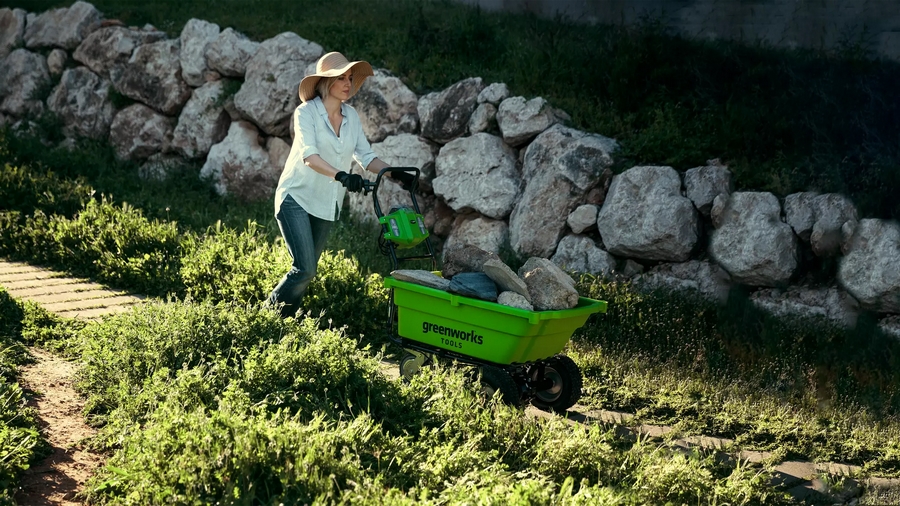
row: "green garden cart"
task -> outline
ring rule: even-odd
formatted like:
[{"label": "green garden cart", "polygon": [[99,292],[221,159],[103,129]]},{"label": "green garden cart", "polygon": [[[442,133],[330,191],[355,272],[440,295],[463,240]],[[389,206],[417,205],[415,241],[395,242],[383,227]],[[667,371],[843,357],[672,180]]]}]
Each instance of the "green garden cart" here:
[{"label": "green garden cart", "polygon": [[[439,359],[471,366],[479,379],[482,393],[488,396],[499,394],[506,403],[517,406],[529,403],[541,409],[563,413],[580,399],[582,388],[582,375],[574,361],[561,352],[573,334],[592,314],[606,312],[607,302],[581,297],[575,308],[553,311],[531,311],[507,306],[399,280],[389,276],[385,278],[385,286],[390,289],[388,322],[390,339],[405,350],[399,362],[400,376],[408,380],[424,366]],[[421,171],[412,167],[393,167],[382,169],[374,182],[366,182],[365,191],[372,193],[376,215],[381,225],[380,250],[391,258],[393,270],[409,260],[431,260],[431,272],[437,272],[437,258],[416,199],[414,183],[409,189],[411,207],[395,207],[384,214],[378,199],[378,190],[385,173],[402,171],[414,173],[416,184]],[[411,251],[421,250],[424,245],[425,253],[403,255]]]}]

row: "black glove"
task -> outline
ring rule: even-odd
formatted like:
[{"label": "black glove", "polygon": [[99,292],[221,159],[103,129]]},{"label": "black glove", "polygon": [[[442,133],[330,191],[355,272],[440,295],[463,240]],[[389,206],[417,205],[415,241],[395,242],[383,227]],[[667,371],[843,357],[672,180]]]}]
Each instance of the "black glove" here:
[{"label": "black glove", "polygon": [[414,174],[409,172],[393,172],[392,176],[397,182],[401,184],[402,188],[407,191],[411,191],[415,189],[416,182],[416,178]]},{"label": "black glove", "polygon": [[360,192],[363,187],[363,178],[357,174],[349,174],[343,171],[340,171],[335,175],[334,179],[342,184],[348,191],[355,192]]}]

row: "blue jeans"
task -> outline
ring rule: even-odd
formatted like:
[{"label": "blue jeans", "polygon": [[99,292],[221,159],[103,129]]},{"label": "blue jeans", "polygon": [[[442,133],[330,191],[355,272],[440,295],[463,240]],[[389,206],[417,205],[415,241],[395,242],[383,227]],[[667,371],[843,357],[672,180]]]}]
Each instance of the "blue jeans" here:
[{"label": "blue jeans", "polygon": [[290,270],[280,281],[269,296],[268,303],[273,306],[283,303],[281,313],[283,317],[294,316],[298,309],[309,284],[315,276],[317,264],[332,226],[333,222],[309,215],[291,196],[287,196],[282,203],[276,218],[287,248],[292,258],[292,265]]}]

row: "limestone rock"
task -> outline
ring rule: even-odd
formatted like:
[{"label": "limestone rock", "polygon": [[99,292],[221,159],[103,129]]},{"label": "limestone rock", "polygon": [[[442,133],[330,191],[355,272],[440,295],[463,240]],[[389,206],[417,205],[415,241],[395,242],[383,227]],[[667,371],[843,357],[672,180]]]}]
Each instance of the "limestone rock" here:
[{"label": "limestone rock", "polygon": [[63,131],[67,137],[84,137],[102,140],[107,139],[116,110],[109,98],[110,82],[94,73],[86,67],[81,66],[64,71],[59,83],[47,100],[47,105],[63,122]]},{"label": "limestone rock", "polygon": [[510,291],[506,291],[499,294],[497,300],[498,303],[506,306],[529,311],[533,311],[534,309],[533,305],[524,297],[518,293]]},{"label": "limestone rock", "polygon": [[474,246],[465,246],[461,248],[453,250],[447,254],[442,267],[442,276],[447,279],[451,279],[456,275],[463,272],[483,272],[483,266],[486,261],[493,259],[500,260],[496,254],[481,249]]},{"label": "limestone rock", "polygon": [[406,270],[400,269],[391,272],[391,276],[398,280],[428,287],[444,291],[449,291],[450,281],[429,271],[423,270]]},{"label": "limestone rock", "polygon": [[499,289],[505,292],[512,292],[518,294],[530,303],[530,296],[527,285],[516,273],[503,262],[498,259],[490,259],[485,261],[482,267],[485,274],[493,280]]}]

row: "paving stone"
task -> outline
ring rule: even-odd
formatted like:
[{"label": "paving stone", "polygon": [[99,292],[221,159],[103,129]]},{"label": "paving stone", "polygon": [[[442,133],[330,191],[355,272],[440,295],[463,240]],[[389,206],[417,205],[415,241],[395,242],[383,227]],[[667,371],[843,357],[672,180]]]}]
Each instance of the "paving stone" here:
[{"label": "paving stone", "polygon": [[8,274],[32,272],[41,272],[49,270],[45,268],[32,266],[28,264],[13,262],[8,262],[0,261],[0,278]]},{"label": "paving stone", "polygon": [[62,277],[56,277],[58,278],[34,279],[5,283],[0,283],[0,285],[7,289],[11,294],[13,290],[43,286],[53,286],[84,282],[84,280]]},{"label": "paving stone", "polygon": [[[94,283],[73,283],[68,284],[45,286],[39,286],[28,288],[24,288],[12,290],[8,290],[13,297],[20,298],[26,298],[39,297],[45,295],[68,293],[83,293],[96,290],[103,290],[104,286]],[[120,292],[110,292],[118,294]]]},{"label": "paving stone", "polygon": [[107,299],[119,296],[126,296],[126,293],[100,289],[84,291],[66,291],[54,293],[35,295],[28,299],[43,305],[54,303],[69,302],[73,301],[99,299]]},{"label": "paving stone", "polygon": [[816,464],[811,462],[801,461],[785,461],[775,466],[773,471],[772,484],[775,486],[792,487],[817,476]]},{"label": "paving stone", "polygon": [[48,271],[35,271],[31,272],[0,273],[0,284],[12,283],[20,281],[35,280],[39,280],[62,277],[63,276],[59,273]]},{"label": "paving stone", "polygon": [[57,313],[60,316],[68,318],[73,318],[90,320],[97,319],[101,317],[119,313],[127,311],[135,305],[120,305],[118,306],[113,306],[88,309],[79,309],[68,311],[61,311]]},{"label": "paving stone", "polygon": [[56,312],[66,312],[84,309],[88,309],[105,307],[123,305],[129,305],[141,302],[142,299],[134,296],[127,295],[125,296],[117,296],[99,299],[77,300],[73,300],[62,302],[43,304],[41,306],[49,311]]}]

